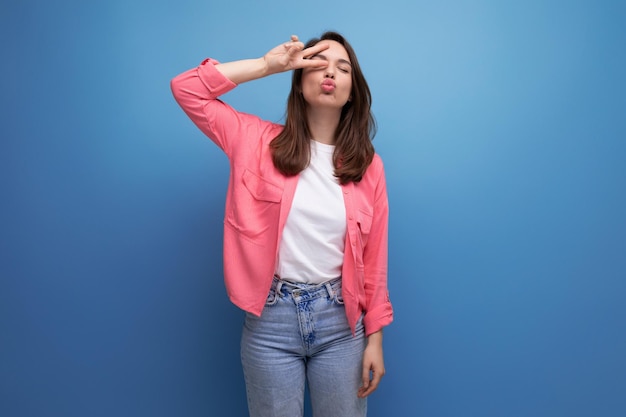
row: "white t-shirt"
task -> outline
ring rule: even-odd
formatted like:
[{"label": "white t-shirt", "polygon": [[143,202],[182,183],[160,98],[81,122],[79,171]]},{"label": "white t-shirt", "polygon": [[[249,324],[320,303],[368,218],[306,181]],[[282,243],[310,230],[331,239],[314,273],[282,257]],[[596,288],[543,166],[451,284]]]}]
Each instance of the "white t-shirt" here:
[{"label": "white t-shirt", "polygon": [[283,232],[279,250],[276,273],[280,278],[291,281],[318,284],[340,276],[343,262],[346,228],[346,216],[342,190],[338,180],[334,175],[333,152],[336,147],[311,140],[311,163],[300,174],[293,201]]}]

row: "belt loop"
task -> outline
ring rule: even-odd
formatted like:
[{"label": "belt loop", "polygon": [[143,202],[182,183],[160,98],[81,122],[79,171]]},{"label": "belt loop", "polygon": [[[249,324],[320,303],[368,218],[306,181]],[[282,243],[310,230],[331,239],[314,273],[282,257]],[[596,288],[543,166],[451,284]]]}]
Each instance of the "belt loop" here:
[{"label": "belt loop", "polygon": [[330,282],[326,282],[325,285],[325,287],[328,293],[330,299],[334,297],[334,291]]},{"label": "belt loop", "polygon": [[278,281],[276,285],[275,291],[276,295],[277,295],[282,298],[282,294],[280,291],[282,287],[283,283],[284,282],[280,279],[278,279]]}]

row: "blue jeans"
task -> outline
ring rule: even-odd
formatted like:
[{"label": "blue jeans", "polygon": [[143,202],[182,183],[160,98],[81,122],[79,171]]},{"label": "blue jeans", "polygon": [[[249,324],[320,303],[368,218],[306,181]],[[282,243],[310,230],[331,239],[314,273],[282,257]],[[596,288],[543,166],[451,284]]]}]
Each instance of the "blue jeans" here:
[{"label": "blue jeans", "polygon": [[305,380],[308,384],[311,400],[311,408],[315,417],[365,417],[367,404],[366,399],[358,398],[357,391],[361,383],[363,353],[365,346],[364,328],[360,320],[353,338],[345,313],[341,291],[341,278],[318,285],[292,283],[274,278],[262,315],[258,317],[250,313],[246,314],[241,343],[241,356],[246,386],[250,417],[297,417],[303,415],[304,405]]}]

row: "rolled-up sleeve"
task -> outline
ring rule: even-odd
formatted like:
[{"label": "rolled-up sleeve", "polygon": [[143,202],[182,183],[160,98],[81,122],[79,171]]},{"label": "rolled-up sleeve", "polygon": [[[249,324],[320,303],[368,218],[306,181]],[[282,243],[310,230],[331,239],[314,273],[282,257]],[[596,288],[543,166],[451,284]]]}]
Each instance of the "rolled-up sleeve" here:
[{"label": "rolled-up sleeve", "polygon": [[198,128],[215,143],[231,158],[233,142],[247,139],[258,140],[261,127],[259,117],[237,111],[217,98],[238,86],[222,74],[215,66],[219,62],[210,58],[205,60],[197,67],[184,72],[172,79],[170,84],[173,95],[179,105]]},{"label": "rolled-up sleeve", "polygon": [[380,169],[375,189],[374,208],[371,228],[369,237],[363,253],[366,304],[364,318],[364,324],[367,336],[374,333],[393,321],[393,311],[389,296],[387,283],[388,263],[388,224],[389,210],[384,171],[380,162]]}]

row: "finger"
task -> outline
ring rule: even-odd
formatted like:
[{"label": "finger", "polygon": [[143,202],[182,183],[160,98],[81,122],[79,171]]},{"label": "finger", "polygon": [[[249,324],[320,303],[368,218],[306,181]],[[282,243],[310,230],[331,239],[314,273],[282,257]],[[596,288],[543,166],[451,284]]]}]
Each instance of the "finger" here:
[{"label": "finger", "polygon": [[327,43],[319,43],[315,45],[305,49],[300,53],[301,58],[299,65],[302,68],[310,68],[317,69],[324,68],[328,66],[328,61],[324,59],[313,59],[317,54],[329,48],[331,46]]},{"label": "finger", "polygon": [[[303,43],[299,41],[299,39],[297,35],[291,35],[289,41],[284,43],[283,46],[287,52],[292,54],[294,51],[299,49],[301,50],[305,48]],[[294,46],[298,47],[294,50]]]},{"label": "finger", "polygon": [[300,52],[304,49],[304,45],[302,42],[296,41],[291,41],[286,44],[287,51],[288,55],[293,56]]},{"label": "finger", "polygon": [[359,388],[358,395],[360,398],[364,398],[368,396],[375,391],[378,387],[383,376],[385,372],[383,368],[383,370],[372,370],[371,375],[372,376],[368,375],[367,384],[365,383]]},{"label": "finger", "polygon": [[311,68],[315,69],[324,68],[328,66],[328,62],[326,60],[316,59],[306,59],[304,58],[300,60],[299,61],[297,65],[300,68]]},{"label": "finger", "polygon": [[372,374],[372,380],[371,378],[369,389],[370,393],[376,390],[382,378],[383,374],[382,372],[373,371]]},{"label": "finger", "polygon": [[376,389],[376,388],[371,382],[368,387],[362,387],[360,388],[358,393],[358,397],[363,398],[367,397],[368,396],[373,393]]},{"label": "finger", "polygon": [[320,52],[329,48],[330,44],[326,42],[318,42],[318,43],[310,47],[305,49],[302,51],[303,57],[310,57]]},{"label": "finger", "polygon": [[285,49],[289,55],[293,55],[300,51],[304,48],[304,44],[301,42],[295,42],[289,41],[284,44]]}]

